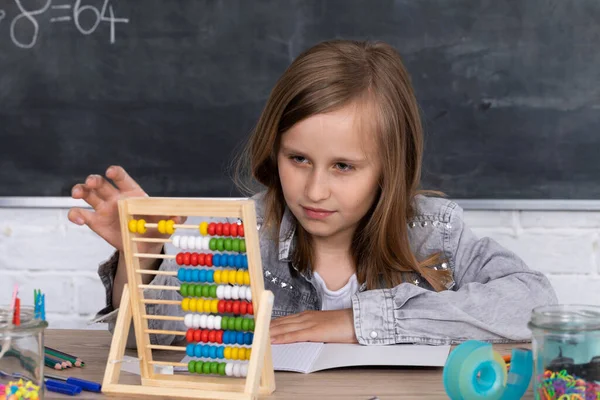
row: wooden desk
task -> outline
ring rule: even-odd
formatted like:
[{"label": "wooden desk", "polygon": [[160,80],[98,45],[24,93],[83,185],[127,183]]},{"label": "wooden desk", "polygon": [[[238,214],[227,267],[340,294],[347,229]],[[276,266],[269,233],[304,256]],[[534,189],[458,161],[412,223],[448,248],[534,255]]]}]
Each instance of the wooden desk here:
[{"label": "wooden desk", "polygon": [[[376,396],[381,400],[390,399],[447,399],[442,382],[442,368],[372,368],[347,368],[324,371],[308,374],[285,372],[276,372],[276,392],[267,399],[292,399],[296,400],[307,399],[349,399],[366,400]],[[46,345],[81,357],[86,363],[85,368],[73,368],[63,371],[52,371],[57,375],[80,377],[98,382],[102,382],[112,336],[107,331],[87,330],[47,330],[45,337]],[[45,397],[49,399],[105,399],[110,397],[103,395],[84,392],[74,397],[50,393]],[[121,372],[121,383],[139,383],[139,376]],[[497,349],[502,355],[510,353],[511,345],[498,345]],[[185,354],[181,353],[171,360],[179,360]],[[525,398],[533,398],[531,388]],[[136,352],[128,351],[128,355],[136,356]]]}]

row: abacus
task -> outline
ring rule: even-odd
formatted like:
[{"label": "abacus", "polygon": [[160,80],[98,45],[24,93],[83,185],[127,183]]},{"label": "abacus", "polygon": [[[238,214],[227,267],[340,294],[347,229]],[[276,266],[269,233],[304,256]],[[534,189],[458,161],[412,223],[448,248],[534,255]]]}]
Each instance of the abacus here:
[{"label": "abacus", "polygon": [[[103,382],[103,392],[130,396],[182,398],[252,400],[271,393],[276,390],[269,338],[269,326],[273,303],[273,293],[264,289],[264,285],[257,229],[247,229],[256,226],[255,204],[251,200],[184,199],[143,197],[119,200],[119,211],[128,281],[123,293]],[[134,325],[142,385],[119,384],[121,364],[132,319]],[[140,268],[140,260],[146,258],[171,259],[183,267],[176,271],[150,270]],[[178,255],[140,253],[137,248],[140,243],[170,243],[182,250]],[[157,220],[164,215],[175,217],[211,217],[236,219],[235,223],[176,224],[173,219]],[[164,350],[177,351],[199,359],[188,363],[155,361],[151,350]],[[146,304],[162,304],[181,305],[184,312],[191,312],[184,316],[150,315],[146,313]],[[150,334],[166,334],[186,337],[188,346],[167,346],[150,344]],[[188,330],[184,331],[150,330],[147,321],[152,319],[183,321]],[[142,275],[176,275],[181,283],[179,287],[143,284]],[[179,290],[183,301],[145,299],[144,290]],[[153,368],[157,366],[185,367],[187,372],[170,375],[157,373]],[[198,231],[200,236],[174,235],[182,230]],[[154,223],[146,222],[145,218],[159,221]]]}]

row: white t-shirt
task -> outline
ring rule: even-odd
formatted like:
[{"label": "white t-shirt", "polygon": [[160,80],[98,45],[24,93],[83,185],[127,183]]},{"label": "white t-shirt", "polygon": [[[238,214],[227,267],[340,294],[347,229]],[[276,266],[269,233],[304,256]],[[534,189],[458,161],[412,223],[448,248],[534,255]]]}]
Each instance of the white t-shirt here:
[{"label": "white t-shirt", "polygon": [[352,275],[346,285],[338,290],[334,291],[328,289],[322,277],[316,272],[314,272],[314,276],[317,290],[321,296],[322,300],[322,311],[331,310],[336,310],[352,308],[351,297],[358,291],[359,287],[356,274]]}]

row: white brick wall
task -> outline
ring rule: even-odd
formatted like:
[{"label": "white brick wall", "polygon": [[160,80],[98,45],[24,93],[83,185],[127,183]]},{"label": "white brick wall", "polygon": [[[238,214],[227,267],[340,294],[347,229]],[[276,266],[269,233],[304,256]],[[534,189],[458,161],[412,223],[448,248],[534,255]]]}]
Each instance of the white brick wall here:
[{"label": "white brick wall", "polygon": [[[7,304],[15,282],[19,283],[22,301],[26,304],[32,304],[33,288],[40,288],[47,295],[47,318],[52,328],[105,328],[97,325],[88,326],[87,322],[104,304],[104,292],[96,272],[99,263],[111,255],[111,247],[86,228],[75,226],[66,219],[67,209],[0,208],[0,304]],[[531,268],[542,271],[548,276],[562,303],[583,303],[600,305],[600,212],[481,211],[467,210],[465,214],[466,222],[478,235],[491,237],[521,256]]]}]

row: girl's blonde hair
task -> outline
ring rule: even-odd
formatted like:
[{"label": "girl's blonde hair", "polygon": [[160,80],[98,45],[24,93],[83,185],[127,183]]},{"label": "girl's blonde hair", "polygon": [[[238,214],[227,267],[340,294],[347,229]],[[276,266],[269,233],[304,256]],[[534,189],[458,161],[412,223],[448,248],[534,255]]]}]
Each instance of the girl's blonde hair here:
[{"label": "girl's blonde hair", "polygon": [[[401,272],[418,272],[438,291],[445,290],[452,279],[450,270],[429,268],[441,261],[439,253],[419,262],[411,251],[408,238],[408,220],[414,215],[413,200],[419,192],[423,146],[423,133],[418,107],[408,75],[399,55],[392,46],[379,42],[363,42],[344,40],[335,40],[318,44],[301,54],[288,68],[273,89],[243,155],[248,157],[253,178],[266,187],[264,227],[269,228],[277,241],[285,204],[278,173],[277,156],[281,135],[297,123],[311,116],[335,110],[355,102],[371,110],[382,167],[378,195],[370,210],[361,221],[353,237],[352,250],[359,282],[366,282],[368,288],[392,287],[402,282]],[[293,262],[298,270],[302,271],[314,264],[310,235],[297,223]]]}]

